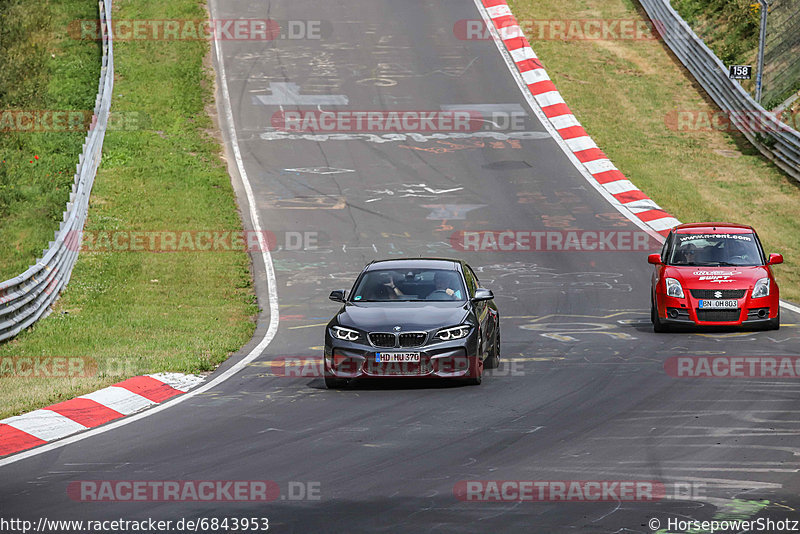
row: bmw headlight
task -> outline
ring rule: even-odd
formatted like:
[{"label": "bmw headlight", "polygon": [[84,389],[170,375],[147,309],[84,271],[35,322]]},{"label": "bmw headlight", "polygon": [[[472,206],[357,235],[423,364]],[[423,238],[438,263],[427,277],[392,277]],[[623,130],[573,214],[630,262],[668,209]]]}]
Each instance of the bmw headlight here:
[{"label": "bmw headlight", "polygon": [[665,280],[666,284],[667,296],[678,298],[684,298],[684,293],[682,287],[680,283],[677,279],[671,278],[666,278]]},{"label": "bmw headlight", "polygon": [[762,278],[757,281],[752,292],[752,298],[758,298],[768,296],[770,291],[770,282],[769,278]]},{"label": "bmw headlight", "polygon": [[335,338],[348,341],[357,341],[361,335],[358,331],[351,329],[338,326],[331,327],[332,334]]},{"label": "bmw headlight", "polygon": [[439,330],[435,335],[435,339],[442,341],[448,341],[463,338],[469,335],[471,329],[471,325],[459,325],[461,326],[452,327]]}]

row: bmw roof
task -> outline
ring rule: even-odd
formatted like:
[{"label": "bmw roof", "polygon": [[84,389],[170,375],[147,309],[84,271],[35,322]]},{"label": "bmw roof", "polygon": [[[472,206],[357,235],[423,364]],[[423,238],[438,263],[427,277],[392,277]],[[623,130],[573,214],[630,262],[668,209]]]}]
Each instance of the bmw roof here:
[{"label": "bmw roof", "polygon": [[434,269],[457,270],[457,266],[460,262],[459,260],[436,258],[406,258],[402,259],[380,260],[371,263],[364,269],[368,271],[380,269]]}]

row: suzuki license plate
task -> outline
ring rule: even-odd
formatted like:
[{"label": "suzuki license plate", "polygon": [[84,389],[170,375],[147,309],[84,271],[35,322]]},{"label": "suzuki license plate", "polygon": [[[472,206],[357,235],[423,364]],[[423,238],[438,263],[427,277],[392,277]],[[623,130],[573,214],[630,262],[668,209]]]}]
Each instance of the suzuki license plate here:
[{"label": "suzuki license plate", "polygon": [[734,309],[738,307],[738,300],[701,300],[699,303],[699,308],[704,309]]}]

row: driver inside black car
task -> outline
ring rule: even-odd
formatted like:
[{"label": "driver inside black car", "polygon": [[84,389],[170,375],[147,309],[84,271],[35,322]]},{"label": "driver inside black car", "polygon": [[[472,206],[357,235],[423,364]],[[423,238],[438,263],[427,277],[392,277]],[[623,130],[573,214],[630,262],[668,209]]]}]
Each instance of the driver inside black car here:
[{"label": "driver inside black car", "polygon": [[391,300],[404,295],[402,291],[395,285],[394,278],[390,273],[380,273],[379,277],[378,284],[375,288],[373,298],[380,300],[390,299]]},{"label": "driver inside black car", "polygon": [[456,295],[456,291],[449,286],[458,284],[453,284],[452,274],[445,272],[437,272],[434,276],[434,281],[435,289],[427,296],[427,300],[455,300],[460,297]]}]

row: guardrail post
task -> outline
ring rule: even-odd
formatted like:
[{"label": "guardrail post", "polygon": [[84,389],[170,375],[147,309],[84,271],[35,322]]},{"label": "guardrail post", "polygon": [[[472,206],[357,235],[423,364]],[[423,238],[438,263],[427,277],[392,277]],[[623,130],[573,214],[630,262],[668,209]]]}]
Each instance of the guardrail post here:
[{"label": "guardrail post", "polygon": [[767,0],[759,0],[761,8],[761,16],[759,42],[758,59],[757,71],[756,92],[755,101],[761,105],[762,95],[762,81],[764,65],[764,57],[767,26],[769,5]]}]

